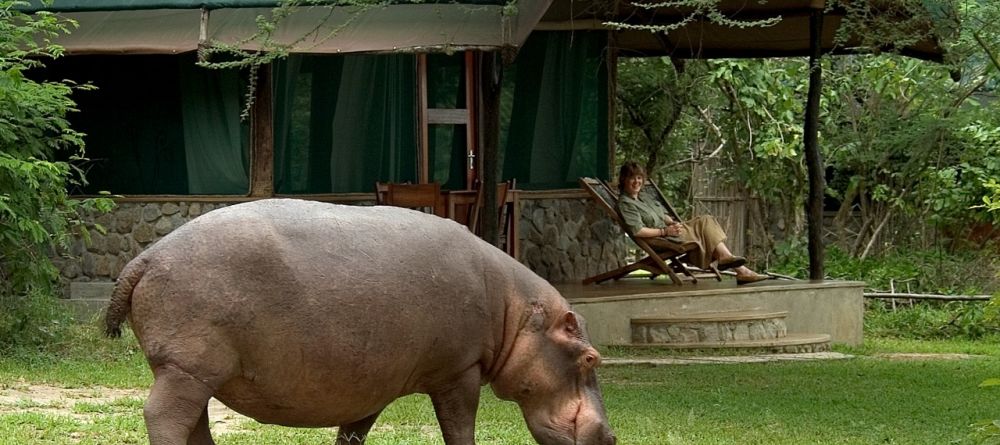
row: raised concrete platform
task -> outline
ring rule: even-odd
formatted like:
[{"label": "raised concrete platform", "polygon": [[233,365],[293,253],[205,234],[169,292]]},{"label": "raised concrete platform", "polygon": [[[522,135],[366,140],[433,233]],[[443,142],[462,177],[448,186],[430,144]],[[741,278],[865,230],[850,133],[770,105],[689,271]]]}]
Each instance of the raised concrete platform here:
[{"label": "raised concrete platform", "polygon": [[713,312],[749,311],[772,312],[787,312],[785,319],[788,335],[828,334],[832,343],[859,345],[863,339],[863,282],[845,281],[806,281],[770,280],[745,286],[736,286],[735,281],[728,277],[721,282],[701,279],[698,284],[674,285],[668,281],[630,278],[616,282],[587,286],[577,283],[556,284],[557,288],[570,303],[573,309],[586,319],[586,326],[592,342],[599,345],[631,345],[631,319],[677,318]]}]

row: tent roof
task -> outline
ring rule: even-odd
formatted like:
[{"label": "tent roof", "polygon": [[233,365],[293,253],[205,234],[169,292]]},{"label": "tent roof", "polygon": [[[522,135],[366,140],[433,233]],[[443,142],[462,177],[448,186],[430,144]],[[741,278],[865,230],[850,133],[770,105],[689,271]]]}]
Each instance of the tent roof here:
[{"label": "tent roof", "polygon": [[[810,48],[809,36],[810,16],[814,11],[824,11],[824,22],[821,42],[823,50],[829,53],[869,52],[872,48],[861,48],[858,36],[849,36],[846,42],[835,46],[835,38],[846,14],[842,8],[829,8],[826,0],[719,0],[718,10],[729,19],[744,21],[781,17],[774,26],[738,28],[716,24],[702,16],[691,16],[691,9],[684,9],[657,0],[639,1],[624,1],[613,5],[604,0],[556,0],[543,17],[536,29],[612,29],[607,23],[612,22],[643,26],[675,24],[687,19],[686,24],[665,34],[639,29],[621,29],[616,32],[617,45],[624,55],[644,56],[665,55],[682,58],[779,57],[808,55]],[[902,54],[922,59],[940,61],[944,52],[936,39],[927,38],[899,50]],[[888,12],[900,4],[900,0],[854,0],[865,2],[877,12]],[[643,3],[656,3],[657,7],[645,8],[636,5]],[[925,22],[919,31],[929,30],[933,23]],[[901,17],[901,21],[911,17]]]},{"label": "tent roof", "polygon": [[[54,0],[52,5],[47,6],[43,5],[41,0],[28,0],[29,6],[20,9],[29,12],[43,10],[55,12],[106,11],[119,11],[161,9],[206,9],[210,10],[228,8],[273,8],[282,4],[281,0]],[[445,4],[450,3],[459,3],[469,5],[504,5],[506,0],[465,0],[458,2],[450,0],[426,0],[419,3]],[[416,3],[408,0],[395,0],[390,3]],[[322,3],[335,4],[338,0],[327,0]]]},{"label": "tent roof", "polygon": [[[293,45],[289,51],[307,53],[396,52],[401,51],[451,51],[464,49],[513,50],[522,44],[552,0],[519,0],[514,11],[507,7],[505,0],[395,0],[387,6],[356,7],[302,6],[281,22],[271,37],[276,43]],[[38,0],[33,0],[24,12],[50,11],[77,21],[79,28],[54,40],[70,54],[170,54],[197,50],[200,44],[215,41],[237,45],[246,50],[261,49],[258,41],[243,41],[257,31],[257,16],[270,16],[279,0],[55,0],[51,6],[42,7]]]},{"label": "tent roof", "polygon": [[[720,0],[719,11],[732,20],[750,20],[781,17],[774,26],[741,28],[718,25],[700,16],[691,20],[691,11],[661,3],[653,9],[641,8],[634,2],[615,0],[517,0],[510,9],[504,0],[393,0],[389,6],[372,8],[356,14],[348,7],[330,9],[322,6],[305,6],[284,21],[274,34],[276,42],[295,43],[294,52],[331,53],[411,51],[451,51],[464,49],[513,50],[520,46],[532,30],[610,30],[609,21],[634,25],[665,25],[689,19],[683,26],[666,34],[634,29],[616,30],[614,42],[624,55],[646,56],[665,55],[688,58],[805,56],[809,50],[809,16],[815,11],[826,9],[822,39],[823,50],[834,54],[870,51],[860,47],[856,36],[837,46],[834,39],[846,13],[839,8],[827,8],[826,0]],[[280,0],[57,0],[49,7],[41,8],[38,0],[32,0],[25,11],[49,10],[79,21],[79,29],[56,40],[71,54],[106,53],[176,53],[196,50],[203,39],[235,43],[256,32],[256,16],[269,14]],[[930,60],[941,60],[943,51],[936,39],[926,38],[899,50],[905,55]],[[900,0],[857,0],[888,7]],[[256,41],[239,44],[247,50],[260,49]]]}]

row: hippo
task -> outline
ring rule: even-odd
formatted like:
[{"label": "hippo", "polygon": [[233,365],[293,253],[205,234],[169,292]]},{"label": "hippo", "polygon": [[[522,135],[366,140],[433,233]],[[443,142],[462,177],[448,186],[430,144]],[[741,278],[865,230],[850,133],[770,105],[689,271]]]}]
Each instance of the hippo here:
[{"label": "hippo", "polygon": [[474,428],[481,387],[489,383],[497,397],[518,403],[533,439],[544,445],[613,445],[617,441],[609,425],[595,372],[602,359],[586,335],[584,321],[552,286],[523,265],[453,221],[403,208],[350,206],[291,199],[266,199],[217,209],[180,226],[129,262],[120,274],[106,313],[106,335],[118,337],[126,317],[155,376],[143,413],[151,445],[212,445],[207,406],[212,396],[236,411],[263,423],[300,427],[339,427],[336,445],[362,444],[381,411],[393,400],[414,393],[429,394],[446,445],[474,445]]}]

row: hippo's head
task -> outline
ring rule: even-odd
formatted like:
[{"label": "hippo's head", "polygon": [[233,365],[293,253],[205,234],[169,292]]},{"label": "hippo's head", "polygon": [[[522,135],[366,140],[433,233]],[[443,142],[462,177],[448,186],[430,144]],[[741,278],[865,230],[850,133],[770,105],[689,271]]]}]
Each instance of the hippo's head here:
[{"label": "hippo's head", "polygon": [[520,406],[530,431],[537,442],[544,445],[614,445],[617,441],[608,423],[595,371],[601,360],[598,352],[590,343],[576,314],[568,311],[554,317],[540,308],[535,308],[528,323],[518,334],[508,359],[492,384],[495,394],[502,399],[515,401]]}]

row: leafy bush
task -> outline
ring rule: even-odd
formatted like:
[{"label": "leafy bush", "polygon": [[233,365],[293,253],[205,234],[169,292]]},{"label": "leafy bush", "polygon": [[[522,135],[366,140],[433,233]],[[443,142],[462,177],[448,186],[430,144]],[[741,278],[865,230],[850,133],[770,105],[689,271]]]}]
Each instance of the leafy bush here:
[{"label": "leafy bush", "polygon": [[[828,278],[843,280],[864,281],[868,290],[887,292],[892,289],[899,292],[953,295],[981,295],[1000,288],[1000,278],[996,275],[1000,266],[993,257],[993,250],[947,252],[942,249],[912,250],[905,252],[895,250],[886,255],[859,259],[846,254],[837,247],[829,247],[827,251],[825,266]],[[995,298],[988,303],[980,301],[921,301],[896,305],[884,300],[866,301],[865,335],[887,338],[925,339],[963,338],[972,340],[995,337],[1000,339],[1000,302]],[[781,243],[775,250],[775,260],[768,270],[803,278],[808,274],[808,259],[805,248],[799,243]]]},{"label": "leafy bush", "polygon": [[[923,249],[895,249],[884,255],[860,259],[847,254],[835,245],[826,249],[825,266],[826,276],[831,279],[864,281],[868,290],[889,291],[952,295],[967,295],[986,294],[1000,287],[1000,263],[996,258],[993,249],[950,251],[941,248]],[[773,261],[767,268],[772,271],[806,279],[808,272],[808,255],[803,243],[793,241],[776,245]]]},{"label": "leafy bush", "polygon": [[962,302],[932,302],[926,301],[909,304],[900,303],[893,307],[890,302],[879,300],[867,301],[865,317],[865,336],[884,338],[925,339],[960,339],[977,340],[987,338],[1000,338],[1000,323],[985,316],[986,303],[980,301]]},{"label": "leafy bush", "polygon": [[37,82],[24,75],[29,69],[42,67],[42,60],[61,56],[61,48],[45,43],[59,33],[66,32],[72,24],[48,14],[26,16],[13,8],[23,2],[0,0],[0,190],[4,191],[0,198],[0,340],[0,348],[41,345],[57,336],[66,318],[54,300],[58,273],[49,256],[60,249],[67,249],[74,234],[87,238],[87,229],[79,216],[82,211],[107,211],[114,205],[109,199],[72,200],[67,197],[66,184],[85,180],[82,173],[67,162],[54,161],[58,152],[69,159],[83,159],[83,135],[72,130],[66,117],[76,104],[69,98],[74,86],[67,82]]}]

